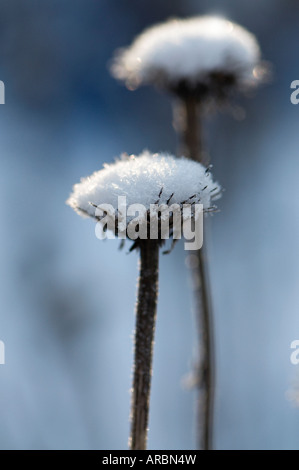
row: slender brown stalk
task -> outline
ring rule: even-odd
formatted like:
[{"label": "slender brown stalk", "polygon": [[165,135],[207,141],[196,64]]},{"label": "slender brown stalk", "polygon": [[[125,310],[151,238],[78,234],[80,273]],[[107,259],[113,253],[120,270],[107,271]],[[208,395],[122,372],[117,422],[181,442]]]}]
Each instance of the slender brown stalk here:
[{"label": "slender brown stalk", "polygon": [[[207,450],[212,448],[213,413],[214,393],[214,358],[212,312],[205,248],[203,247],[195,253],[196,259],[192,272],[193,287],[196,304],[196,317],[198,325],[199,335],[199,357],[198,361],[196,382],[199,388],[198,411],[198,421],[197,425],[198,429],[198,448]],[[181,116],[177,121],[181,136],[183,148],[183,154],[189,158],[204,163],[204,156],[202,138],[202,128],[200,120],[200,103],[191,94],[182,98],[181,103],[182,108],[180,112]]]},{"label": "slender brown stalk", "polygon": [[198,445],[200,449],[208,450],[212,448],[213,415],[214,393],[214,355],[213,332],[212,316],[209,284],[208,279],[206,254],[204,247],[196,252],[197,262],[197,274],[193,273],[194,286],[196,302],[196,314],[198,323],[199,337],[199,349],[200,353],[199,358],[197,374],[197,382],[199,390],[198,407]]},{"label": "slender brown stalk", "polygon": [[182,111],[183,116],[182,123],[182,141],[184,147],[183,152],[185,156],[197,161],[202,162],[202,142],[201,127],[199,124],[199,105],[196,101],[192,96],[186,96],[183,101],[184,108]]},{"label": "slender brown stalk", "polygon": [[158,240],[140,240],[140,272],[138,290],[136,320],[134,371],[131,410],[131,423],[130,450],[144,450],[147,446],[147,438],[149,415],[150,392],[151,384],[153,350],[158,292],[159,247]]}]

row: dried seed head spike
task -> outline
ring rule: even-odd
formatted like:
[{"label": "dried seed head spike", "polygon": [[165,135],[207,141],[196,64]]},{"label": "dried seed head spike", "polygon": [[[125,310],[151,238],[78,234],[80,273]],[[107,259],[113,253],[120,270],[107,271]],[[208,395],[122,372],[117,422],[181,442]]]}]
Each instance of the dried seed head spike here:
[{"label": "dried seed head spike", "polygon": [[211,163],[206,169],[206,171],[205,169],[206,174],[210,173],[210,172],[213,167],[213,166]]},{"label": "dried seed head spike", "polygon": [[165,250],[161,253],[164,255],[170,254],[173,250],[178,240],[176,239],[172,239],[172,242],[170,248],[167,250]]},{"label": "dried seed head spike", "polygon": [[122,250],[124,248],[125,244],[125,239],[121,239],[121,241],[119,245],[119,250]]},{"label": "dried seed head spike", "polygon": [[[161,196],[163,192],[163,185],[160,191],[159,190],[158,198],[155,203],[155,204],[159,204],[161,197]],[[155,156],[157,156],[157,154],[152,155]]]},{"label": "dried seed head spike", "polygon": [[181,202],[181,205],[185,204],[192,199],[199,196],[197,195],[199,194],[195,194],[185,200]]},{"label": "dried seed head spike", "polygon": [[167,206],[170,202],[170,201],[174,195],[174,191],[167,200],[166,202]]}]

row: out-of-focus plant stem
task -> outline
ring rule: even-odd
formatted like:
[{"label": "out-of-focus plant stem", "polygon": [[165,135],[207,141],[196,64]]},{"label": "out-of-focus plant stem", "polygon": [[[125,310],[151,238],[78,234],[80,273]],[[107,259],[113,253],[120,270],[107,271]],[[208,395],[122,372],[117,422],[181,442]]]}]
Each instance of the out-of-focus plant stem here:
[{"label": "out-of-focus plant stem", "polygon": [[[213,333],[213,323],[210,290],[209,285],[207,266],[206,249],[206,241],[204,236],[204,246],[194,254],[196,260],[192,265],[191,272],[195,302],[196,319],[198,328],[198,340],[199,354],[195,380],[198,387],[199,394],[197,406],[197,422],[198,444],[199,449],[207,450],[212,448],[213,420],[214,394],[214,356]],[[200,103],[193,95],[188,95],[183,97],[175,110],[174,125],[180,137],[180,143],[182,147],[181,154],[191,159],[199,162],[205,164],[205,154],[203,150],[203,146]]]}]

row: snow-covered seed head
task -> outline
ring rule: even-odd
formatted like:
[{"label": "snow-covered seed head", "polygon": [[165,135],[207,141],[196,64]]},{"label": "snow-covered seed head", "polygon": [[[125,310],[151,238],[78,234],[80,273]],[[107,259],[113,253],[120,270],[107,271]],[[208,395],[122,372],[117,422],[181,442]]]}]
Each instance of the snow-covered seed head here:
[{"label": "snow-covered seed head", "polygon": [[117,52],[111,67],[111,71],[115,78],[125,81],[128,88],[133,89],[145,84],[153,84],[181,95],[196,93],[200,96],[223,94],[232,87],[247,88],[258,84],[264,76],[265,69],[262,65],[260,48],[255,36],[242,27],[223,18],[208,16],[201,16],[188,19],[173,19],[149,28],[136,38],[132,45]]},{"label": "snow-covered seed head", "polygon": [[[187,204],[194,208],[196,204],[202,204],[204,212],[213,211],[216,207],[212,205],[212,201],[220,197],[221,191],[219,184],[214,182],[209,167],[208,169],[199,163],[185,158],[178,158],[163,153],[155,154],[145,151],[138,156],[130,155],[124,155],[113,164],[104,164],[104,168],[85,178],[82,178],[80,183],[74,185],[73,190],[67,202],[78,214],[91,217],[101,222],[101,218],[97,212],[98,208],[104,208],[105,216],[110,215],[123,220],[120,213],[120,197],[125,198],[126,208],[138,204],[144,208],[144,212],[139,212],[139,224],[148,223],[152,214],[151,205],[163,205],[169,207],[174,204],[183,207]],[[122,230],[126,231],[135,214],[127,215],[125,225]],[[190,217],[195,216],[191,209]],[[116,227],[114,234],[118,235]],[[110,230],[114,230],[111,224]]]}]

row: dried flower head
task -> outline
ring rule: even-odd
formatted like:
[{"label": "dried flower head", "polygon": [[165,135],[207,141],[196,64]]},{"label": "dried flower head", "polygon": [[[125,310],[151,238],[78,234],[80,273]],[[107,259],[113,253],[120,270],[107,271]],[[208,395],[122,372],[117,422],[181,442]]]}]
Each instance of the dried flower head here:
[{"label": "dried flower head", "polygon": [[[174,204],[182,207],[188,203],[192,209],[196,204],[202,204],[205,212],[216,210],[211,202],[220,196],[221,190],[219,184],[214,182],[210,173],[210,169],[205,167],[199,163],[183,158],[178,158],[165,154],[151,154],[148,150],[137,156],[122,155],[121,159],[111,164],[105,164],[103,169],[94,173],[90,176],[82,179],[80,183],[74,185],[73,191],[66,203],[81,215],[91,217],[101,222],[102,218],[97,212],[97,208],[104,208],[105,216],[109,215],[123,220],[123,214],[120,214],[119,197],[126,197],[126,208],[138,204],[146,209],[139,213],[139,223],[149,223],[151,205],[162,205],[169,207]],[[126,214],[125,226],[121,229],[125,231],[135,215]],[[109,227],[113,232],[114,224]],[[189,216],[195,216],[192,211]]]},{"label": "dried flower head", "polygon": [[260,61],[261,55],[260,49],[255,36],[242,27],[222,18],[206,16],[187,19],[173,19],[161,24],[149,28],[136,38],[131,46],[119,51],[116,55],[111,68],[112,74],[117,78],[125,81],[129,89],[134,89],[141,85],[148,84],[153,84],[172,91],[180,95],[197,92],[200,96],[214,94],[223,94],[232,87],[251,87],[257,84],[262,78],[264,69]]}]

